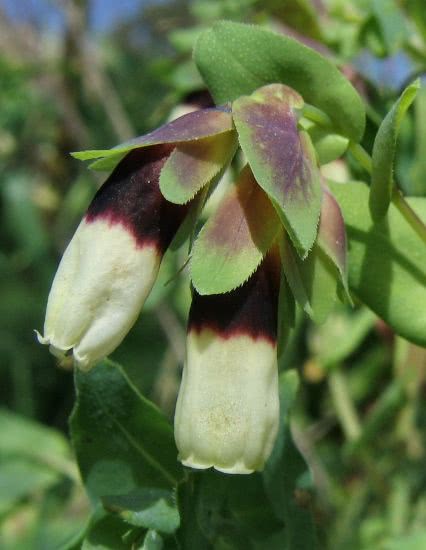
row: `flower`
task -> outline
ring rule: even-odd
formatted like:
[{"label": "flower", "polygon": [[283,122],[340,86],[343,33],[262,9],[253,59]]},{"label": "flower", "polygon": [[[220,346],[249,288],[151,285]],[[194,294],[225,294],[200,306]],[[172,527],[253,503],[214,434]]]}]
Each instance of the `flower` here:
[{"label": "flower", "polygon": [[121,161],[95,196],[62,258],[49,295],[43,336],[38,336],[41,343],[50,345],[52,353],[61,356],[71,349],[76,362],[82,369],[87,368],[113,351],[122,340],[135,321],[144,302],[156,278],[162,256],[183,220],[189,207],[173,204],[165,200],[159,189],[158,182],[161,169],[173,149],[168,145],[158,145],[132,151]]},{"label": "flower", "polygon": [[[95,196],[64,254],[53,282],[48,301],[43,335],[37,334],[40,342],[49,345],[53,354],[60,357],[71,352],[77,365],[86,370],[113,351],[121,342],[134,323],[155,281],[163,254],[175,236],[191,207],[189,202],[204,184],[214,179],[228,162],[231,153],[229,146],[235,138],[230,114],[222,109],[203,109],[186,115],[148,134],[102,154],[119,163]],[[164,197],[170,185],[172,190],[180,189],[172,201]],[[162,176],[165,190],[160,189]],[[93,156],[100,157],[98,150]]]},{"label": "flower", "polygon": [[175,436],[180,459],[184,465],[202,469],[212,467],[226,473],[248,474],[256,470],[261,470],[272,449],[277,434],[279,417],[277,350],[277,322],[279,279],[279,259],[276,254],[269,254],[256,271],[244,285],[228,294],[201,296],[195,291],[189,315],[186,360],[175,413]]}]

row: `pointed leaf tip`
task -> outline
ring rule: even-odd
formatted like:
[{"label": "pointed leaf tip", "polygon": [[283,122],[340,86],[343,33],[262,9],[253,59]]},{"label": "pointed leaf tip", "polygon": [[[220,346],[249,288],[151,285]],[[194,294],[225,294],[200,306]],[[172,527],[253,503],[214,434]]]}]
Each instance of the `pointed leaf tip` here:
[{"label": "pointed leaf tip", "polygon": [[236,132],[233,131],[194,141],[178,144],[163,167],[160,178],[160,188],[164,197],[172,203],[183,204],[191,200],[200,189],[221,174],[234,156],[237,146]]},{"label": "pointed leaf tip", "polygon": [[231,291],[246,281],[259,265],[263,257],[271,246],[280,228],[279,220],[272,205],[267,196],[258,185],[247,165],[241,173],[238,181],[229,190],[220,203],[216,211],[209,219],[201,231],[194,245],[191,263],[191,273],[194,286],[200,294],[217,294]]},{"label": "pointed leaf tip", "polygon": [[296,109],[303,107],[303,100],[298,93],[280,83],[263,87],[257,90],[250,96],[244,96],[236,100],[232,107],[235,124],[239,135],[240,143],[258,183],[271,198],[283,223],[299,251],[304,255],[310,250],[316,238],[321,204],[321,189],[315,151],[308,134],[298,130]]}]

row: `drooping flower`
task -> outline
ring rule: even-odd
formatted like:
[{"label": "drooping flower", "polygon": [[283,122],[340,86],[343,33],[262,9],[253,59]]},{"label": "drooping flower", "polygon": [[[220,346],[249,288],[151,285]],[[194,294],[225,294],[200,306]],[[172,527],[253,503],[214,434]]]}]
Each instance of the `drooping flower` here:
[{"label": "drooping flower", "polygon": [[280,277],[279,260],[276,253],[268,255],[261,265],[245,284],[232,292],[220,295],[201,296],[195,291],[189,315],[186,358],[175,414],[175,436],[180,458],[183,464],[195,468],[206,468],[213,467],[223,472],[243,474],[261,470],[272,449],[278,429],[279,417],[277,353],[277,318]]},{"label": "drooping flower", "polygon": [[282,84],[270,84],[234,101],[232,106],[194,111],[144,136],[132,140],[113,149],[89,151],[74,155],[82,159],[97,159],[92,168],[115,169],[95,197],[63,257],[50,293],[42,342],[50,345],[56,355],[72,352],[79,367],[88,368],[115,349],[135,321],[157,275],[162,256],[190,212],[198,213],[206,195],[199,190],[213,188],[236,152],[238,141],[248,162],[234,183],[227,189],[192,246],[190,268],[194,294],[189,316],[186,360],[175,414],[175,435],[181,462],[196,469],[213,467],[227,473],[248,473],[262,469],[272,450],[278,427],[279,414],[277,356],[277,334],[283,336],[292,320],[295,299],[316,322],[324,320],[336,298],[339,282],[347,290],[345,227],[340,208],[325,183],[321,183],[317,156],[309,135],[299,124],[304,99],[295,91]]},{"label": "drooping flower", "polygon": [[[38,335],[39,341],[50,346],[51,352],[60,357],[72,351],[76,364],[85,370],[113,351],[120,343],[135,321],[155,281],[163,254],[176,234],[190,208],[188,202],[204,184],[212,180],[223,168],[230,156],[229,145],[235,140],[230,114],[223,110],[207,109],[186,115],[153,132],[119,148],[122,159],[114,157],[118,164],[94,198],[62,258],[49,295],[43,336]],[[168,180],[173,180],[175,190],[181,186],[180,200],[173,202],[167,200],[161,190],[161,174],[165,180],[164,187],[168,188]]]}]

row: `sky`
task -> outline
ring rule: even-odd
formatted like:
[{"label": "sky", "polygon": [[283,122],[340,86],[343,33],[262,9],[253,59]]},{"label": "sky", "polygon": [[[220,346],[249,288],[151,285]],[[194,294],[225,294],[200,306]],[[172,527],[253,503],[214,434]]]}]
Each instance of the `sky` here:
[{"label": "sky", "polygon": [[[57,0],[0,0],[0,8],[4,10],[12,19],[22,21],[36,21],[39,26],[54,31],[60,31],[63,23],[62,20],[61,10],[57,7],[59,3]],[[96,32],[102,32],[107,30],[119,19],[127,19],[137,12],[141,7],[150,3],[158,3],[158,0],[90,0],[90,24],[92,29]]]}]

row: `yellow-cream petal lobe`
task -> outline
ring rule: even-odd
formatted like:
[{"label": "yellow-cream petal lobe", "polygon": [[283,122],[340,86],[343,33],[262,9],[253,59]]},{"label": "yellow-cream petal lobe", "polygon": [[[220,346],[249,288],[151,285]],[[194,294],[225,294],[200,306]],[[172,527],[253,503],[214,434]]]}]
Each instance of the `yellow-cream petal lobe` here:
[{"label": "yellow-cream petal lobe", "polygon": [[236,335],[224,338],[207,328],[200,332],[189,331],[187,343],[187,356],[175,413],[175,437],[181,462],[185,465],[195,468],[214,468],[225,473],[248,474],[262,469],[272,450],[277,435],[279,420],[278,375],[276,345],[264,338],[254,339],[247,335]]},{"label": "yellow-cream petal lobe", "polygon": [[64,254],[57,272],[49,295],[43,337],[39,337],[40,342],[49,344],[54,355],[61,355],[72,349],[76,364],[85,370],[112,352],[121,342],[136,320],[144,302],[152,287],[158,272],[161,257],[155,245],[147,244],[139,248],[134,237],[122,224],[111,224],[108,220],[98,219],[92,222],[82,221]]}]

